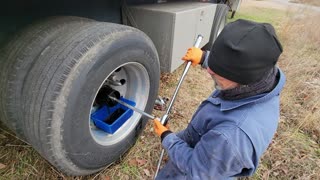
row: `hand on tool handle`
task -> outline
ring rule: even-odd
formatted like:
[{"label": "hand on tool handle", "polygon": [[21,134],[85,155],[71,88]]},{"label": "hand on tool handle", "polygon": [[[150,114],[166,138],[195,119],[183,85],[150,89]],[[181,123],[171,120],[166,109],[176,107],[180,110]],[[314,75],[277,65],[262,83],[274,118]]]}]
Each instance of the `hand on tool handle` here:
[{"label": "hand on tool handle", "polygon": [[164,126],[165,125],[162,125],[160,121],[158,120],[160,119],[155,118],[154,121],[154,129],[156,134],[160,137],[161,137],[161,141],[163,140],[165,136],[171,133],[172,133],[169,129],[169,128],[168,124]]},{"label": "hand on tool handle", "polygon": [[182,60],[189,61],[191,61],[193,66],[197,65],[198,64],[202,64],[204,60],[204,55],[203,51],[199,48],[195,47],[192,47],[188,49],[186,54],[182,58]]}]

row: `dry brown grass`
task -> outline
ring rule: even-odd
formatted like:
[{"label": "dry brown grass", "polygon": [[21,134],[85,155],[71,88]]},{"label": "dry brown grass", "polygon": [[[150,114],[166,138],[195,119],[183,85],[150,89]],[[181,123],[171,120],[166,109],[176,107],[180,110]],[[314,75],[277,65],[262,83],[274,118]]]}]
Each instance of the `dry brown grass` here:
[{"label": "dry brown grass", "polygon": [[312,5],[316,6],[320,6],[320,1],[318,0],[290,0],[290,2],[298,3]]},{"label": "dry brown grass", "polygon": [[282,97],[282,105],[285,110],[284,114],[299,128],[309,133],[315,141],[320,142],[320,108],[319,100],[320,98],[320,47],[320,33],[318,30],[320,27],[320,13],[316,14],[307,14],[302,17],[297,17],[289,19],[284,25],[281,30],[280,37],[282,38],[285,45],[285,51],[280,62],[283,69],[286,73],[288,78],[286,88]]},{"label": "dry brown grass", "polygon": [[287,19],[279,30],[279,35],[284,46],[284,52],[280,59],[280,65],[287,77],[287,83],[281,95],[281,116],[279,129],[273,143],[264,156],[258,175],[259,178],[271,178],[280,179],[284,177],[287,179],[320,179],[320,146],[320,106],[319,102],[320,96],[320,55],[319,51],[320,43],[320,34],[318,30],[320,23],[318,20],[320,14],[304,14],[306,15],[292,17]]},{"label": "dry brown grass", "polygon": [[[286,14],[268,9],[258,9],[242,8],[237,17],[249,19],[264,20],[274,24],[284,47],[284,51],[278,63],[287,76],[286,85],[281,95],[281,116],[278,131],[272,143],[262,159],[258,170],[254,176],[246,179],[320,179],[320,108],[319,104],[320,96],[320,35],[318,30],[320,27],[319,14],[305,14],[301,16],[295,16],[291,13]],[[15,138],[8,130],[1,126],[0,133],[0,179],[126,179],[151,179],[155,171],[161,148],[160,140],[153,132],[152,122],[150,122],[132,149],[117,162],[99,173],[82,177],[66,177],[54,169],[29,146]],[[213,83],[207,73],[199,68],[191,68],[181,88],[174,107],[170,122],[170,128],[174,131],[178,131],[186,127],[191,118],[192,114],[201,101],[205,99],[211,92],[213,88]],[[184,67],[182,66],[171,74],[162,74],[159,95],[170,98]],[[153,111],[158,117],[165,112]]]}]

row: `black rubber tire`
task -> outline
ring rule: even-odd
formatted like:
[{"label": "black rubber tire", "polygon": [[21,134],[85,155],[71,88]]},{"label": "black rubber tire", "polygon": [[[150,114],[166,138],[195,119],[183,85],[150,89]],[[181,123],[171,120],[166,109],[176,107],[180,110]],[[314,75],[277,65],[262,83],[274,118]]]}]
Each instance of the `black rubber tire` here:
[{"label": "black rubber tire", "polygon": [[133,145],[138,135],[145,126],[147,119],[143,117],[135,128],[120,141],[111,145],[100,145],[93,139],[89,129],[89,120],[91,107],[97,90],[106,77],[120,65],[130,62],[140,63],[147,71],[150,81],[150,90],[148,96],[148,100],[145,111],[151,113],[155,99],[159,88],[160,68],[157,52],[151,40],[142,32],[133,28],[117,24],[97,22],[87,22],[71,26],[67,25],[59,35],[47,44],[40,54],[34,55],[32,65],[28,70],[23,82],[22,94],[20,99],[24,121],[22,128],[27,141],[45,158],[59,170],[69,175],[87,175],[98,171],[115,161]]},{"label": "black rubber tire", "polygon": [[22,111],[22,104],[21,99],[23,84],[31,67],[34,65],[36,57],[39,56],[42,51],[47,48],[49,44],[67,28],[71,26],[78,26],[93,20],[77,17],[67,16],[69,17],[53,17],[37,22],[18,32],[8,44],[0,50],[4,53],[1,53],[0,62],[4,64],[1,65],[1,80],[0,82],[1,86],[0,91],[1,105],[0,116],[4,123],[17,134],[20,138],[25,140],[27,136],[23,133],[24,115]]},{"label": "black rubber tire", "polygon": [[210,36],[209,41],[203,48],[203,50],[210,50],[214,42],[220,33],[222,29],[226,24],[227,22],[228,6],[224,4],[217,4],[214,20],[212,25],[211,32]]}]

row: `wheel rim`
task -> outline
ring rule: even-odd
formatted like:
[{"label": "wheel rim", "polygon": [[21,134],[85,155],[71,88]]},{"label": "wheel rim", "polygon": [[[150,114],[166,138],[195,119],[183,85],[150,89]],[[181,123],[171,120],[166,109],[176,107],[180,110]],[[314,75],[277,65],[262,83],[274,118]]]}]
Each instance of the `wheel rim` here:
[{"label": "wheel rim", "polygon": [[[103,85],[107,83],[112,88],[120,92],[120,95],[136,103],[136,107],[143,110],[146,106],[149,97],[150,85],[150,78],[146,69],[142,64],[135,62],[130,62],[121,65],[114,69],[105,79],[101,84],[98,91],[96,92],[96,96]],[[90,133],[93,139],[99,144],[104,146],[109,145],[115,144],[119,142],[125,138],[137,125],[141,118],[141,114],[134,112],[132,116],[113,134],[110,134],[101,130],[94,125],[93,121],[89,118],[89,125]],[[125,80],[125,83],[122,85],[118,85],[110,84],[110,80],[111,76],[115,81],[113,82],[120,82],[120,80]],[[95,99],[91,104],[91,115],[98,107],[94,105]]]}]

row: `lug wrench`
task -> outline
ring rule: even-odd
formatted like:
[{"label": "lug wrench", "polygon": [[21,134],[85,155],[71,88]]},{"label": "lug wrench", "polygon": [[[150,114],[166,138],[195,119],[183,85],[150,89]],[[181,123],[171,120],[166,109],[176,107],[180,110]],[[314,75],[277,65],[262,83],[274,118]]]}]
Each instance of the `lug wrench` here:
[{"label": "lug wrench", "polygon": [[[172,97],[169,105],[165,113],[160,120],[160,121],[162,125],[166,125],[168,120],[168,117],[174,102],[179,90],[182,83],[192,63],[190,62],[192,61],[188,61],[186,65],[182,75],[179,81],[174,93]],[[121,101],[111,96],[109,96],[109,98],[141,114],[151,119],[155,119],[155,117],[154,116],[147,113],[124,102]],[[164,150],[163,147],[158,161],[156,172],[154,178],[154,180],[159,171],[164,154]],[[199,35],[198,36],[194,45],[194,47],[199,47],[201,42],[203,38],[203,36]]]},{"label": "lug wrench", "polygon": [[[188,61],[186,65],[182,75],[179,81],[174,93],[172,97],[169,105],[166,112],[162,117],[160,121],[162,125],[166,125],[168,120],[168,117],[174,102],[179,90],[182,83],[192,63],[191,61]],[[155,179],[159,171],[164,154],[164,150],[163,147],[158,161],[156,172],[154,178]],[[201,42],[203,38],[203,36],[199,34],[194,45],[194,47],[199,47]]]},{"label": "lug wrench", "polygon": [[151,119],[155,119],[155,116],[149,114],[143,111],[142,110],[128,104],[122,101],[121,101],[114,97],[110,96],[109,97],[109,98],[129,108],[147,117]]}]

